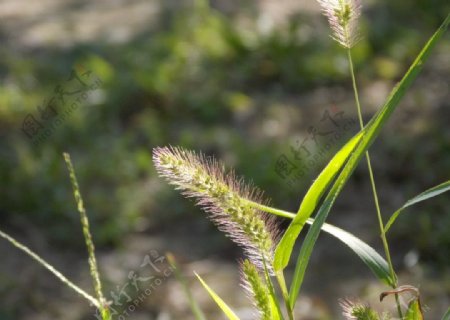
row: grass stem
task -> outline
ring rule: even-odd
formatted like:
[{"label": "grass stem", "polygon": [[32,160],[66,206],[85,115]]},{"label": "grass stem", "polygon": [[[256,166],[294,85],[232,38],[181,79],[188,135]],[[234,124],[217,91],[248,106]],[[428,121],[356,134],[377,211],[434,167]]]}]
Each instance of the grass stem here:
[{"label": "grass stem", "polygon": [[101,283],[96,259],[95,254],[95,249],[90,230],[89,222],[84,205],[80,190],[73,165],[69,153],[65,153],[63,154],[70,176],[70,178],[73,189],[75,200],[77,204],[77,208],[79,212],[82,226],[83,233],[89,256],[88,260],[90,269],[90,273],[94,283],[94,288],[98,301],[100,301],[100,309],[103,319],[108,320],[110,319],[110,314],[107,306],[107,302],[103,295],[102,291],[102,287]]},{"label": "grass stem", "polygon": [[288,314],[289,320],[294,320],[293,310],[289,301],[289,295],[284,276],[283,271],[277,271],[275,275],[276,275],[277,280],[280,287],[281,291],[286,307],[286,309]]},{"label": "grass stem", "polygon": [[247,204],[258,210],[276,215],[282,217],[292,219],[295,217],[295,214],[290,212],[275,208],[268,206],[249,200],[246,199]]},{"label": "grass stem", "polygon": [[[384,225],[380,207],[379,202],[374,176],[369,153],[370,152],[366,151],[366,158],[369,174],[372,191],[377,214],[381,237],[386,257],[389,267],[390,273],[395,285],[394,288],[398,286],[397,280],[397,276],[395,272],[391,258],[389,247],[386,235],[384,229]],[[351,48],[347,48],[347,55],[354,94],[355,101],[361,130],[364,128],[364,124],[361,109],[361,104],[360,104],[358,88],[355,75],[352,55],[351,52]],[[400,306],[397,294],[396,297],[397,307],[400,318],[403,318],[402,312]]]},{"label": "grass stem", "polygon": [[194,298],[190,290],[185,278],[182,274],[180,269],[174,256],[172,253],[166,253],[166,256],[170,265],[174,272],[175,276],[177,280],[181,286],[189,303],[191,310],[194,315],[196,320],[206,320],[206,317],[201,310],[198,304]]},{"label": "grass stem", "polygon": [[0,236],[12,244],[13,246],[22,251],[32,258],[49,271],[55,276],[62,282],[69,287],[86,299],[92,304],[96,307],[100,309],[100,304],[98,300],[90,295],[82,289],[66,278],[62,273],[57,270],[51,265],[37,254],[27,247],[12,237],[0,230]]}]

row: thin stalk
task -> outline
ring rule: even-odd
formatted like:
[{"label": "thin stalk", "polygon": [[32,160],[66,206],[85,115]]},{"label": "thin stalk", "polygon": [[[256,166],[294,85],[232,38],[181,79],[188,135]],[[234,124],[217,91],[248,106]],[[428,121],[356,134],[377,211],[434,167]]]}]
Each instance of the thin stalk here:
[{"label": "thin stalk", "polygon": [[[294,213],[264,205],[248,200],[247,199],[248,204],[257,209],[267,213],[290,219],[295,219],[293,218],[297,215]],[[402,311],[401,311],[399,298],[398,294],[395,294],[395,298],[397,306],[397,310],[402,320],[403,318]],[[307,221],[308,224],[311,224],[315,221],[311,218],[310,217]]]},{"label": "thin stalk", "polygon": [[104,297],[102,291],[102,286],[98,269],[97,261],[95,255],[95,249],[90,230],[89,222],[84,205],[77,179],[73,165],[69,153],[64,153],[63,155],[68,169],[75,199],[80,216],[81,225],[88,253],[88,260],[90,269],[90,273],[93,280],[95,293],[98,301],[100,301],[100,311],[104,320],[109,320],[111,317],[106,299]]},{"label": "thin stalk", "polygon": [[98,300],[76,285],[68,279],[65,276],[46,261],[26,246],[4,232],[0,231],[0,236],[9,242],[15,247],[28,255],[49,271],[55,276],[62,282],[70,288],[79,294],[91,303],[96,307],[100,309],[101,305]]},{"label": "thin stalk", "polygon": [[295,214],[290,212],[275,208],[258,203],[247,199],[244,200],[251,206],[258,210],[276,215],[282,217],[292,219],[296,216]]},{"label": "thin stalk", "polygon": [[265,278],[268,288],[276,307],[276,310],[271,310],[274,312],[276,311],[278,314],[280,319],[283,320],[284,320],[284,317],[279,304],[278,299],[276,299],[276,296],[274,287],[270,276],[269,273],[265,259],[263,257],[264,272]]},{"label": "thin stalk", "polygon": [[[397,276],[395,272],[391,258],[389,247],[386,235],[384,229],[384,225],[379,203],[375,181],[371,163],[370,156],[368,151],[366,151],[366,158],[372,190],[377,214],[378,221],[380,229],[380,233],[391,276],[394,282],[393,288],[397,287]],[[359,121],[361,130],[364,128],[364,124],[362,116],[361,107],[356,79],[354,69],[353,61],[351,52],[351,48],[347,48],[347,55],[354,94]],[[397,310],[400,317],[403,318],[402,312],[398,298],[398,295],[396,295]]]},{"label": "thin stalk", "polygon": [[196,320],[206,320],[205,316],[198,305],[195,299],[194,299],[186,281],[186,280],[182,274],[173,254],[167,252],[166,256],[170,265],[174,271],[176,278],[182,287],[183,290],[189,303],[191,310],[192,311],[194,315]]},{"label": "thin stalk", "polygon": [[[283,272],[280,271],[275,274],[285,303],[288,315],[290,320],[294,319],[293,311],[289,301],[289,295],[284,276]],[[292,219],[295,217],[295,214],[279,209],[264,205],[258,203],[250,200],[246,199],[247,203],[251,206],[258,210],[276,215],[282,217]]]},{"label": "thin stalk", "polygon": [[289,301],[289,295],[284,276],[283,271],[277,271],[276,273],[276,277],[281,290],[282,294],[286,307],[289,319],[290,320],[294,320],[293,310]]}]

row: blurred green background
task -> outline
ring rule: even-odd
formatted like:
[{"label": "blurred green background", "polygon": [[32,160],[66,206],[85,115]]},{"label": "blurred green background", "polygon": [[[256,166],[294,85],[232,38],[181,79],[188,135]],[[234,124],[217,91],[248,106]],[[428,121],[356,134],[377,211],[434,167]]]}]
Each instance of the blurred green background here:
[{"label": "blurred green background", "polygon": [[[241,251],[214,228],[201,211],[156,176],[152,163],[152,147],[168,145],[181,146],[214,156],[262,189],[275,206],[295,212],[303,193],[332,154],[359,126],[352,126],[314,167],[299,179],[282,178],[276,171],[276,162],[283,154],[299,167],[302,160],[295,160],[291,149],[308,135],[308,127],[319,125],[326,110],[343,111],[345,119],[356,119],[344,50],[330,39],[328,26],[315,1],[213,1],[208,5],[206,1],[45,1],[42,5],[6,0],[0,3],[0,182],[0,202],[1,228],[16,236],[65,271],[89,286],[86,269],[80,224],[61,152],[70,152],[77,173],[109,288],[120,282],[108,268],[118,259],[121,272],[134,268],[123,262],[127,254],[141,256],[145,248],[174,251],[187,266],[202,260],[212,271],[225,263],[233,266]],[[450,42],[446,35],[372,150],[373,164],[385,218],[415,194],[450,178],[449,86]],[[366,121],[377,110],[420,49],[450,9],[446,0],[364,1],[360,42],[353,51]],[[449,305],[450,226],[449,197],[445,195],[411,209],[400,218],[390,234],[394,260],[404,283],[422,286],[433,320]],[[61,308],[76,310],[64,319],[93,319],[81,302],[22,254],[2,244],[3,263],[0,267],[0,319],[44,319],[61,317]],[[337,299],[346,295],[376,298],[369,284],[372,275],[344,248],[322,235],[309,270],[303,308],[312,308],[308,319],[335,319],[338,315]],[[360,166],[330,215],[330,221],[358,235],[381,251],[374,208],[365,165]],[[170,302],[150,302],[133,316],[138,320],[140,314],[157,319],[189,319],[187,308],[173,311]],[[325,142],[321,139],[312,152],[317,153]],[[224,273],[237,273],[231,266]],[[166,295],[174,294],[167,284]],[[218,319],[214,306],[208,308]]]}]

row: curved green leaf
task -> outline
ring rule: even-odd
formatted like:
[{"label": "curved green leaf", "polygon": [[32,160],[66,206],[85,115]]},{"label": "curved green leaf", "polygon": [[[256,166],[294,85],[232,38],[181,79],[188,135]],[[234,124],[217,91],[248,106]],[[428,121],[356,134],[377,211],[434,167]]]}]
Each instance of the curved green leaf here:
[{"label": "curved green leaf", "polygon": [[59,279],[62,283],[76,292],[83,297],[90,303],[100,310],[101,310],[101,304],[98,300],[76,285],[62,274],[62,273],[55,269],[54,267],[41,257],[26,246],[18,241],[14,238],[0,230],[0,238],[4,239],[10,243],[16,248],[20,250],[29,256]]},{"label": "curved green leaf", "polygon": [[[367,244],[352,234],[344,230],[330,224],[324,223],[322,227],[322,230],[337,238],[349,247],[352,251],[358,255],[361,259],[380,280],[388,284],[390,283],[390,276],[388,263],[386,261],[377,251]],[[314,223],[314,219],[308,219],[307,223],[312,224]]]},{"label": "curved green leaf", "polygon": [[449,307],[441,320],[450,320],[450,307]]},{"label": "curved green leaf", "polygon": [[384,228],[384,232],[387,232],[400,214],[404,209],[415,204],[426,200],[434,197],[450,190],[450,180],[439,185],[429,189],[409,200],[399,209],[394,213],[386,224]]},{"label": "curved green leaf", "polygon": [[315,210],[323,194],[338,172],[339,172],[351,153],[360,141],[362,136],[362,132],[351,139],[332,159],[311,186],[304,197],[297,214],[284,234],[275,251],[274,268],[277,271],[284,269],[288,263],[296,240],[307,220]]},{"label": "curved green leaf", "polygon": [[173,254],[169,252],[170,253],[166,253],[167,260],[174,271],[175,276],[177,280],[181,286],[185,294],[192,312],[194,315],[196,320],[206,320],[206,317],[199,306],[197,302],[193,297],[188,285],[187,286],[186,280],[182,274],[175,258]]},{"label": "curved green leaf", "polygon": [[226,316],[231,320],[240,320],[238,317],[226,303],[211,289],[197,273],[195,273],[195,274],[203,286],[207,291]]},{"label": "curved green leaf", "polygon": [[[323,225],[334,202],[360,161],[364,154],[376,138],[384,124],[388,120],[409,87],[420,72],[423,66],[424,61],[428,58],[432,50],[447,28],[450,21],[450,13],[446,18],[444,22],[426,44],[399,84],[394,88],[383,107],[370,121],[363,130],[364,134],[361,141],[358,145],[346,164],[330,191],[326,197],[317,214],[315,220],[307,234],[298,257],[293,280],[290,291],[290,302],[292,307],[295,304],[313,248]],[[390,284],[394,284],[394,279],[392,279]],[[290,251],[286,252],[290,255]]]},{"label": "curved green leaf", "polygon": [[[387,283],[389,282],[389,269],[388,264],[385,259],[366,243],[361,240],[352,234],[340,228],[328,223],[324,223],[322,226],[322,230],[333,236],[342,242],[355,252],[380,280]],[[253,202],[248,202],[252,205],[262,211],[289,219],[294,219],[296,214],[279,209],[263,205]],[[314,224],[314,219],[310,218],[305,222],[308,224]]]},{"label": "curved green leaf", "polygon": [[408,309],[406,313],[405,318],[407,320],[423,320],[423,316],[420,305],[420,301],[417,299],[415,299],[409,304]]}]

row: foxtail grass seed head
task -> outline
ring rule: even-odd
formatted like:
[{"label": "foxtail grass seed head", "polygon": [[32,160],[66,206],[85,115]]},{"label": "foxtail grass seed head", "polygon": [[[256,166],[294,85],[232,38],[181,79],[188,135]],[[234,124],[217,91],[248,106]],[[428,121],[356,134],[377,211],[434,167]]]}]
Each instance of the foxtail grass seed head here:
[{"label": "foxtail grass seed head", "polygon": [[209,214],[212,221],[235,242],[242,247],[252,262],[262,269],[265,262],[270,270],[273,260],[274,244],[277,238],[277,230],[274,219],[252,207],[247,200],[258,202],[263,198],[261,192],[248,185],[244,184],[242,180],[238,179],[233,172],[225,174],[224,166],[212,158],[176,147],[154,148],[153,155],[154,163],[158,174],[166,179],[186,196],[195,198],[198,204]]},{"label": "foxtail grass seed head", "polygon": [[[370,306],[363,304],[359,302],[355,302],[348,299],[340,299],[340,305],[343,311],[343,315],[346,320],[380,320],[379,316]],[[387,319],[384,315],[382,319]]]},{"label": "foxtail grass seed head", "polygon": [[243,285],[244,288],[255,305],[255,306],[259,312],[259,319],[264,320],[272,320],[272,315],[271,306],[269,296],[269,290],[266,283],[262,278],[255,265],[248,260],[244,260],[241,265],[241,270]]},{"label": "foxtail grass seed head", "polygon": [[328,21],[333,32],[332,38],[346,48],[352,48],[359,40],[358,25],[358,19],[361,13],[361,5],[360,0],[317,0],[321,6],[323,14],[327,17]]}]

